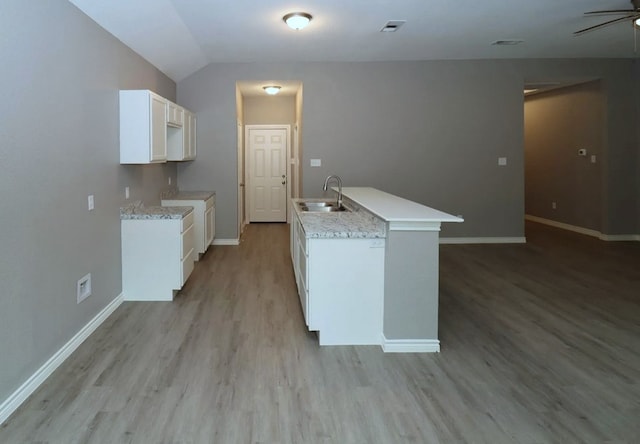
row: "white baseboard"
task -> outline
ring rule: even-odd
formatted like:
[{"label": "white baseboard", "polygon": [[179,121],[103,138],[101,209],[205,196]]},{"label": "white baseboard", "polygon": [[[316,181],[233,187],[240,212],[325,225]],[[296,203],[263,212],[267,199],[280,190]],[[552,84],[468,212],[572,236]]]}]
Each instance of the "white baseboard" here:
[{"label": "white baseboard", "polygon": [[640,241],[640,234],[630,235],[614,235],[600,234],[600,239],[606,241]]},{"label": "white baseboard", "polygon": [[231,245],[236,246],[240,244],[239,239],[214,239],[213,243],[211,244],[216,245]]},{"label": "white baseboard", "polygon": [[438,240],[440,244],[499,244],[526,243],[526,237],[442,237]]},{"label": "white baseboard", "polygon": [[382,348],[385,353],[429,353],[440,352],[440,342],[436,339],[387,339],[383,333],[381,343]]},{"label": "white baseboard", "polygon": [[0,405],[0,425],[4,423],[15,410],[47,379],[85,340],[94,331],[118,308],[123,301],[123,296],[121,293],[103,309],[79,331],[42,366],[32,375],[12,394]]},{"label": "white baseboard", "polygon": [[604,241],[640,241],[640,234],[635,234],[613,235],[604,234],[599,231],[560,222],[535,216],[531,215],[525,215],[525,219],[535,222],[554,227],[594,237]]}]

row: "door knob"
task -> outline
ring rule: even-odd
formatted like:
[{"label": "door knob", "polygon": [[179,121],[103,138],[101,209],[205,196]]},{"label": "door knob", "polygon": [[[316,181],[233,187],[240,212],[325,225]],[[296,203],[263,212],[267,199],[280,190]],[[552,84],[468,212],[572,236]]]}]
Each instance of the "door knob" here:
[{"label": "door knob", "polygon": [[283,185],[287,184],[286,183],[286,181],[284,180],[280,183]]}]

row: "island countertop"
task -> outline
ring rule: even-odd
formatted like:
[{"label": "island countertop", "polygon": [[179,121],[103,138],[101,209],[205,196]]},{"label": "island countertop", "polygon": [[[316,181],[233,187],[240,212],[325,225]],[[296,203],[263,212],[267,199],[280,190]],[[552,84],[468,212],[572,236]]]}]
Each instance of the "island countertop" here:
[{"label": "island countertop", "polygon": [[[369,187],[345,187],[343,190],[343,196],[348,199],[365,208],[372,213],[389,223],[389,229],[413,228],[418,229],[430,229],[439,228],[441,222],[463,222],[462,218],[435,209],[385,192]],[[333,191],[338,191],[334,187]]]},{"label": "island countertop", "polygon": [[360,211],[356,208],[351,211],[328,213],[305,212],[300,210],[297,202],[306,201],[325,201],[326,199],[317,199],[292,199],[292,206],[295,212],[299,217],[306,237],[311,238],[339,238],[350,239],[385,238],[386,234],[384,224],[381,220],[365,211]]}]

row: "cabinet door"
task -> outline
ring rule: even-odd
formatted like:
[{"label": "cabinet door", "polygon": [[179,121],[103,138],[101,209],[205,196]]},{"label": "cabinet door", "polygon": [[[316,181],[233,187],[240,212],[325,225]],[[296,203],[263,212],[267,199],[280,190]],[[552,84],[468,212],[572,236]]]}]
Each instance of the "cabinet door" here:
[{"label": "cabinet door", "polygon": [[205,251],[212,242],[214,237],[215,230],[214,211],[213,207],[206,210],[205,215],[205,245],[204,247]]},{"label": "cabinet door", "polygon": [[197,130],[196,126],[197,120],[195,114],[191,113],[190,114],[189,124],[190,130],[189,129],[190,135],[189,146],[188,159],[196,159],[197,134]]},{"label": "cabinet door", "polygon": [[161,97],[151,94],[150,97],[150,110],[151,114],[150,119],[150,132],[151,138],[150,155],[151,161],[163,161],[167,159],[167,143],[166,120],[166,102]]},{"label": "cabinet door", "polygon": [[195,159],[196,155],[196,118],[194,114],[188,110],[184,110],[185,113],[184,118],[184,131],[183,135],[184,139],[183,141],[184,149],[184,160],[191,160]]}]

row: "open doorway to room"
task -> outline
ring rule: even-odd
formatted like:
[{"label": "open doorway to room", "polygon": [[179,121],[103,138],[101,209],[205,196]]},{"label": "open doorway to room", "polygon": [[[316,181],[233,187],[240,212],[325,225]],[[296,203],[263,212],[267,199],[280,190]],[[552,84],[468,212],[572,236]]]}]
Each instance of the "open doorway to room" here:
[{"label": "open doorway to room", "polygon": [[[237,119],[238,189],[238,232],[242,233],[245,225],[250,222],[275,221],[290,222],[290,217],[288,206],[289,199],[301,195],[301,177],[300,168],[302,129],[302,83],[298,81],[270,81],[238,81],[236,85]],[[268,95],[263,87],[267,85],[277,85],[281,87],[277,95]]]},{"label": "open doorway to room", "polygon": [[525,85],[524,111],[525,185],[525,219],[598,237],[602,231],[603,219],[603,162],[606,151],[605,99],[600,80],[563,84]]}]

